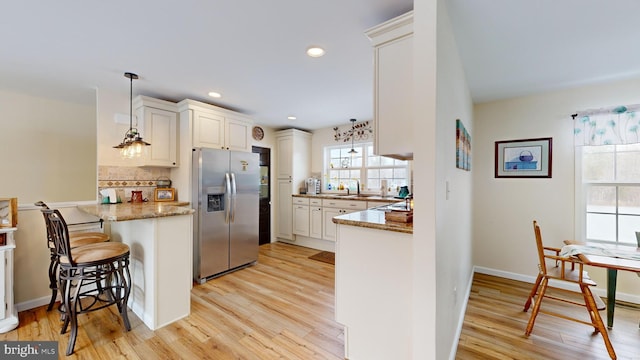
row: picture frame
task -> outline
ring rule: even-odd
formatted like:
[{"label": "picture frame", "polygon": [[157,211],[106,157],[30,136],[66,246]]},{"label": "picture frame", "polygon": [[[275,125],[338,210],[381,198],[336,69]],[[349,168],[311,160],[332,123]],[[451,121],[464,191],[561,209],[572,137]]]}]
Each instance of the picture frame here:
[{"label": "picture frame", "polygon": [[174,201],[175,199],[175,188],[156,188],[154,192],[154,201],[158,202],[167,201]]},{"label": "picture frame", "polygon": [[464,125],[460,119],[456,119],[456,168],[461,169],[467,171],[471,171],[471,137]]},{"label": "picture frame", "polygon": [[498,141],[495,142],[495,178],[552,178],[552,137],[546,138],[537,138],[516,140]]}]

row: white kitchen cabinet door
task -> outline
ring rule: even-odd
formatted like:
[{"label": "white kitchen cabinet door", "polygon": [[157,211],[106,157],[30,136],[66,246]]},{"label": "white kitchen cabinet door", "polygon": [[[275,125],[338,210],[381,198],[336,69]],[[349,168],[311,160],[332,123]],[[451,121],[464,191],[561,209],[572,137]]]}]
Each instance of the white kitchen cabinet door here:
[{"label": "white kitchen cabinet door", "polygon": [[293,136],[283,136],[277,138],[277,178],[282,179],[291,179],[293,175]]},{"label": "white kitchen cabinet door", "polygon": [[336,224],[332,220],[333,217],[341,215],[344,213],[344,209],[334,208],[330,208],[324,207],[322,211],[323,213],[323,239],[332,241],[336,241]]},{"label": "white kitchen cabinet door", "polygon": [[316,207],[310,207],[309,224],[309,236],[313,238],[322,239],[323,216],[322,207]]},{"label": "white kitchen cabinet door", "polygon": [[145,155],[141,157],[137,160],[136,165],[140,166],[159,167],[178,167],[178,120],[177,105],[174,103],[145,96],[138,96],[133,100],[133,104],[138,120],[138,129],[144,140],[152,145],[145,147]]},{"label": "white kitchen cabinet door", "polygon": [[400,159],[410,159],[413,155],[412,131],[413,127],[413,27],[412,12],[411,12],[384,23],[377,27],[366,31],[374,46],[374,153]]},{"label": "white kitchen cabinet door", "polygon": [[277,187],[278,191],[277,198],[276,225],[277,223],[276,232],[276,237],[288,240],[293,240],[292,217],[292,189],[291,180],[285,179],[277,180]]},{"label": "white kitchen cabinet door", "polygon": [[310,214],[308,205],[293,205],[293,234],[297,235],[306,236],[308,237],[310,233],[310,227],[309,218]]},{"label": "white kitchen cabinet door", "polygon": [[151,144],[147,150],[147,156],[144,162],[144,166],[177,167],[177,113],[153,108],[144,108],[144,120],[145,140]]},{"label": "white kitchen cabinet door", "polygon": [[250,132],[252,127],[252,123],[244,120],[227,116],[225,119],[225,148],[232,151],[240,151],[249,152],[251,151]]},{"label": "white kitchen cabinet door", "polygon": [[196,147],[222,149],[224,149],[224,124],[225,118],[221,115],[208,112],[198,111],[194,111],[193,116],[194,125],[193,126],[193,146]]}]

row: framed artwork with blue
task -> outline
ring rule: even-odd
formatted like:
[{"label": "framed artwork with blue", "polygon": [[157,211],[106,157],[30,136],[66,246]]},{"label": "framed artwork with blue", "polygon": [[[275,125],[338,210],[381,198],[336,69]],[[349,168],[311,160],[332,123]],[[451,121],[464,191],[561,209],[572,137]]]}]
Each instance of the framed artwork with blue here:
[{"label": "framed artwork with blue", "polygon": [[471,137],[461,120],[456,119],[456,167],[463,170],[470,171],[471,169]]},{"label": "framed artwork with blue", "polygon": [[513,178],[517,177],[526,178],[552,178],[552,137],[547,138],[542,138],[500,141],[495,141],[495,178]]}]

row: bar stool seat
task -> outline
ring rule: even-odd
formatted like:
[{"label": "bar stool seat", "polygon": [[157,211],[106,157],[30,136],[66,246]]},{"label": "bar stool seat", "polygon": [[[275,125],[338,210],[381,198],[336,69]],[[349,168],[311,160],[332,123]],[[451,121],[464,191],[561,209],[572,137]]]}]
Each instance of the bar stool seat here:
[{"label": "bar stool seat", "polygon": [[127,331],[131,329],[127,311],[127,303],[130,292],[131,278],[129,267],[130,248],[126,244],[115,242],[106,242],[90,244],[74,248],[71,247],[67,225],[59,211],[50,209],[42,209],[48,220],[59,266],[58,287],[62,295],[62,305],[59,309],[63,312],[64,322],[61,329],[61,334],[65,333],[70,323],[71,329],[66,355],[73,355],[78,329],[77,315],[102,309],[112,305],[116,305]]}]

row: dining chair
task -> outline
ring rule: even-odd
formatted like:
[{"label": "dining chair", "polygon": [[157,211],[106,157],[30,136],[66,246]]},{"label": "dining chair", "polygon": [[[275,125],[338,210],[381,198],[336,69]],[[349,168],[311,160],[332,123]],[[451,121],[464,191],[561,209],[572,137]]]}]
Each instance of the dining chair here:
[{"label": "dining chair", "polygon": [[78,315],[116,305],[127,331],[131,329],[127,311],[127,302],[130,294],[131,278],[129,267],[130,250],[128,245],[118,242],[106,242],[90,244],[73,248],[71,244],[67,224],[58,210],[54,209],[42,209],[49,222],[56,254],[59,262],[58,287],[62,295],[62,305],[59,310],[63,313],[64,321],[61,330],[61,334],[65,334],[70,324],[71,330],[66,355],[73,355],[78,329]]},{"label": "dining chair", "polygon": [[[52,236],[51,228],[48,217],[45,213],[44,216],[47,238],[47,246],[50,251],[50,262],[48,271],[49,281],[49,287],[51,290],[51,296],[47,311],[50,311],[53,307],[56,301],[58,292],[56,275],[58,271],[58,258],[56,254]],[[71,247],[74,248],[85,245],[110,241],[110,235],[100,232],[78,232],[76,233],[70,233],[69,238]],[[39,201],[33,204],[44,209],[49,209],[48,205],[41,201]]]},{"label": "dining chair", "polygon": [[[524,306],[524,312],[528,311],[533,302],[533,308],[525,332],[527,337],[532,333],[537,315],[541,313],[588,325],[593,326],[595,333],[600,332],[611,359],[617,358],[599,311],[605,309],[605,304],[598,296],[594,296],[590,289],[591,286],[596,286],[595,282],[589,278],[587,272],[583,270],[584,265],[579,259],[572,257],[560,257],[561,248],[548,247],[543,245],[540,227],[534,219],[533,224],[539,263],[539,271],[534,285]],[[545,311],[541,309],[543,299],[548,299],[585,307],[589,315],[591,322],[586,321],[557,312]],[[578,285],[582,294],[583,302],[579,302],[565,297],[554,296],[547,293],[548,284],[549,280],[569,282]]]}]

